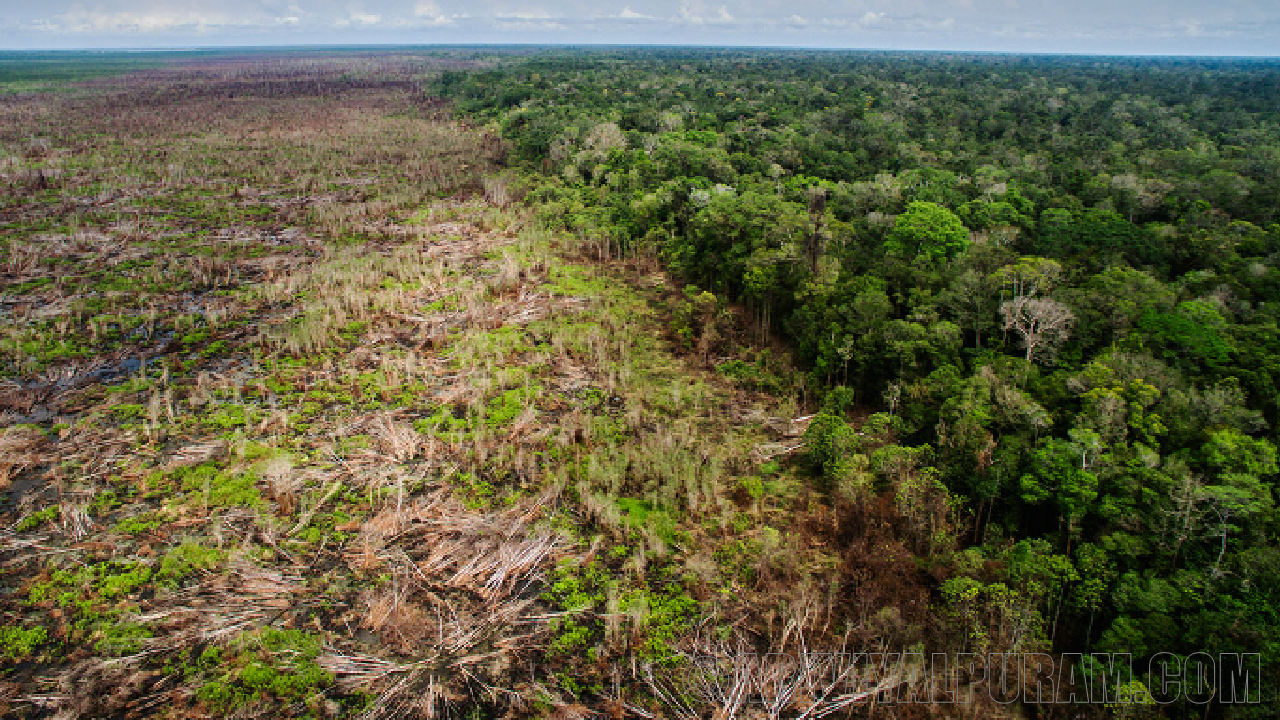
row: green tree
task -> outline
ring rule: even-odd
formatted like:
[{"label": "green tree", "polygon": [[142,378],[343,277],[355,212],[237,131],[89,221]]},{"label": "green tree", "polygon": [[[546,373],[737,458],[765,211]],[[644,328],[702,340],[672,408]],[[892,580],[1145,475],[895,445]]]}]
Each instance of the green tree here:
[{"label": "green tree", "polygon": [[846,469],[848,460],[858,449],[858,439],[856,434],[843,419],[837,415],[821,412],[814,417],[805,432],[806,454],[809,461],[829,480],[838,480]]},{"label": "green tree", "polygon": [[1226,336],[1227,322],[1213,303],[1201,300],[1181,302],[1173,312],[1161,312],[1149,307],[1140,318],[1136,328],[1141,332],[1143,343],[1156,354],[1172,364],[1185,369],[1200,371],[1217,369],[1229,362],[1232,349]]},{"label": "green tree", "polygon": [[[808,230],[809,218],[805,206],[780,199],[775,195],[752,191],[736,192],[728,188],[690,192],[690,203],[700,207],[690,221],[688,231],[690,241],[679,253],[679,269],[701,284],[711,286],[716,292],[727,291],[732,298],[743,297],[748,273],[753,264],[750,258],[757,257],[756,267],[771,263],[782,254],[798,262],[798,250]],[[783,279],[771,274],[762,278],[752,291],[767,295],[776,291]],[[759,262],[763,258],[769,258],[768,262]]]},{"label": "green tree", "polygon": [[1021,486],[1023,500],[1031,505],[1050,504],[1055,507],[1060,520],[1065,526],[1068,550],[1080,522],[1089,511],[1098,495],[1098,476],[1093,470],[1101,451],[1098,435],[1089,431],[1074,431],[1072,441],[1052,439],[1033,454],[1032,471],[1022,477]]},{"label": "green tree", "polygon": [[898,216],[885,244],[888,251],[894,254],[910,256],[924,255],[931,259],[950,258],[963,253],[969,245],[969,232],[958,217],[945,207],[927,201],[916,201],[909,204],[907,210]]}]

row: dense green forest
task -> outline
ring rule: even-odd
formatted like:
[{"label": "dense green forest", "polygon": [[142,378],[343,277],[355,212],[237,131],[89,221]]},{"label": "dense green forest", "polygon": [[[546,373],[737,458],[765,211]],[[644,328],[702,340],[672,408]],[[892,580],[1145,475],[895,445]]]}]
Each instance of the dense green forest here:
[{"label": "dense green forest", "polygon": [[[911,552],[939,622],[928,643],[953,651],[1128,652],[1143,666],[1157,652],[1262,653],[1264,704],[1211,708],[1230,717],[1273,715],[1280,681],[1280,555],[1275,498],[1280,371],[1280,61],[783,51],[623,49],[547,52],[440,75],[431,91],[452,100],[461,112],[499,129],[511,146],[508,162],[527,170],[527,201],[550,227],[578,233],[606,256],[659,261],[689,287],[671,330],[690,350],[745,386],[801,395],[815,411],[804,449],[789,458],[851,519],[885,501],[897,508],[895,532]],[[756,361],[745,360],[721,324],[730,305],[748,313]],[[789,347],[803,375],[786,374],[776,344]],[[1206,710],[1182,703],[1162,712],[1200,717]]]}]

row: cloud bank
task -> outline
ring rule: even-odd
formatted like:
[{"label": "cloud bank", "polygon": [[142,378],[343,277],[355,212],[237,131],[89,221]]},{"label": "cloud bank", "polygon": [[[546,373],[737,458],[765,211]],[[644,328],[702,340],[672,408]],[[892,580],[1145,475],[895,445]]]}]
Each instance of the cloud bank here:
[{"label": "cloud bank", "polygon": [[606,4],[578,0],[194,0],[48,0],[37,4],[5,1],[0,9],[0,48],[97,47],[154,47],[333,43],[570,43],[751,45],[1047,52],[1280,55],[1280,4],[1270,0],[1227,0],[1214,4],[1188,0],[950,0],[849,0],[835,3],[818,0],[671,0]]}]

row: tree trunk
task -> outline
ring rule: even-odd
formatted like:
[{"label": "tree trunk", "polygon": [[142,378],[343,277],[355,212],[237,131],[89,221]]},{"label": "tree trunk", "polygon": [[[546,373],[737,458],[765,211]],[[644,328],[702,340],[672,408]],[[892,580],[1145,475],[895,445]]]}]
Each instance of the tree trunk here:
[{"label": "tree trunk", "polygon": [[812,227],[806,242],[806,252],[810,273],[816,276],[821,246],[821,239],[822,221],[826,206],[827,194],[825,188],[811,188],[808,194],[809,198],[808,208],[811,219]]}]

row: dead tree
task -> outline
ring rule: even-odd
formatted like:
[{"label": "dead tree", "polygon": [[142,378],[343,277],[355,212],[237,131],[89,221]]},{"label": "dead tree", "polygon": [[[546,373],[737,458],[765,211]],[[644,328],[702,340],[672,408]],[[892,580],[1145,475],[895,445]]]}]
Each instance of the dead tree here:
[{"label": "dead tree", "polygon": [[1052,299],[1028,295],[1024,295],[1005,302],[1000,307],[1005,330],[1013,330],[1021,336],[1026,351],[1025,358],[1031,362],[1036,355],[1051,356],[1058,346],[1067,339],[1075,317],[1068,306]]}]

